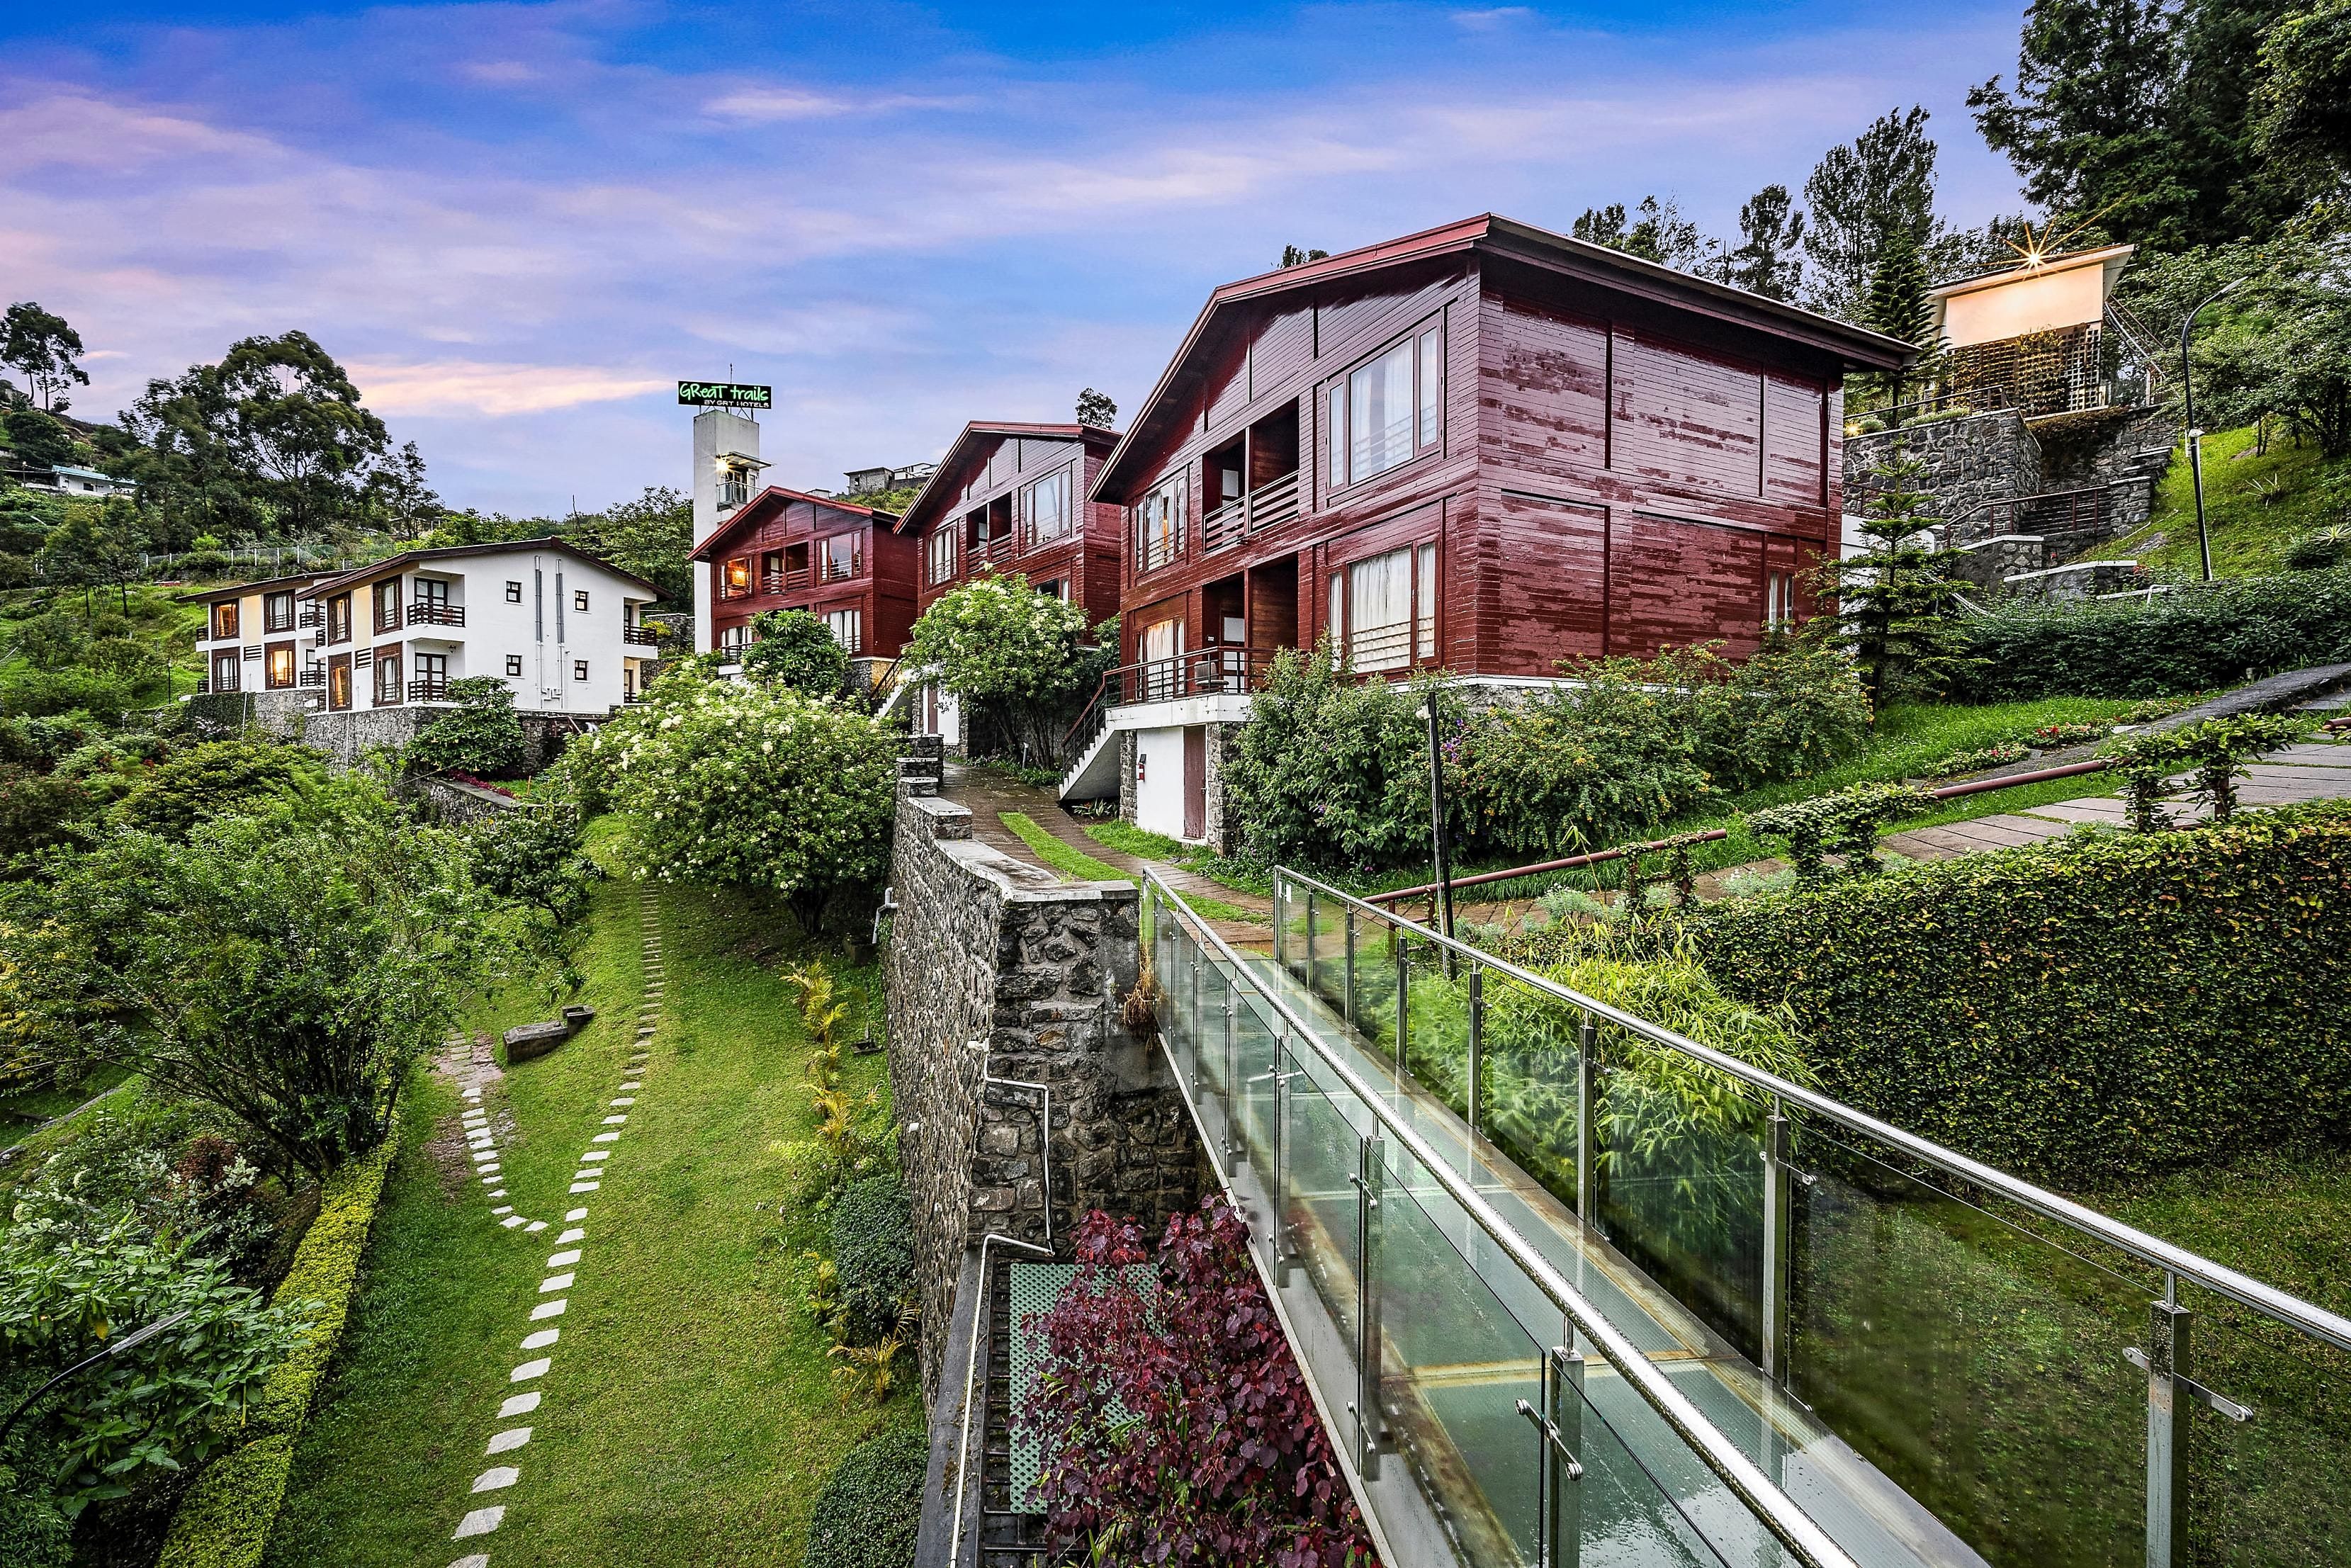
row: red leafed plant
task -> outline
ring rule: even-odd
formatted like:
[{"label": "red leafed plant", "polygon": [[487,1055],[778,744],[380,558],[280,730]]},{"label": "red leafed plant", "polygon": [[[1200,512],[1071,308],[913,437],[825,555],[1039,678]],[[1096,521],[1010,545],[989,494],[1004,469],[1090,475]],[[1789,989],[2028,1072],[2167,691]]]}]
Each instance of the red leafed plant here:
[{"label": "red leafed plant", "polygon": [[1248,1255],[1246,1227],[1221,1198],[1209,1197],[1197,1213],[1172,1218],[1159,1245],[1155,1281],[1134,1266],[1151,1261],[1141,1228],[1093,1211],[1076,1232],[1077,1278],[1053,1308],[1021,1325],[1040,1347],[1040,1384],[1022,1418],[1041,1442],[1041,1490],[1053,1546],[1089,1548],[1095,1562],[1121,1564],[1215,1563],[1242,1568],[1377,1568],[1377,1560],[1293,1355]]}]

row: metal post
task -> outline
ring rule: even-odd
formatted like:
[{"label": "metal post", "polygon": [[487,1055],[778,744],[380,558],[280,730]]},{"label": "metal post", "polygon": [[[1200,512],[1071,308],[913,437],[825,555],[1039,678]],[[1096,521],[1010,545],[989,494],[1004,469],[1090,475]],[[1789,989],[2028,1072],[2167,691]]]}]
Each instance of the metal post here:
[{"label": "metal post", "polygon": [[2213,578],[2210,547],[2206,520],[2200,467],[2200,433],[2196,429],[2193,409],[2190,340],[2196,319],[2202,309],[2248,280],[2245,277],[2228,283],[2194,307],[2182,323],[2180,336],[2183,400],[2183,425],[2189,460],[2201,563],[2201,580],[2209,583]]},{"label": "metal post", "polygon": [[1290,1277],[1290,1265],[1294,1250],[1288,1239],[1285,1194],[1287,1173],[1287,1129],[1290,1094],[1289,1088],[1288,1056],[1284,1036],[1277,1031],[1270,1071],[1273,1085],[1271,1169],[1267,1189],[1272,1211],[1270,1225],[1277,1290],[1288,1287]]},{"label": "metal post", "polygon": [[1481,1130],[1480,1111],[1483,1076],[1482,1040],[1484,1023],[1484,1006],[1482,993],[1483,965],[1471,962],[1467,977],[1468,1040],[1466,1103],[1466,1119],[1473,1134]]},{"label": "metal post", "polygon": [[1375,1135],[1359,1139],[1357,1233],[1358,1340],[1357,1350],[1356,1447],[1358,1473],[1367,1481],[1375,1479],[1384,1424],[1380,1398],[1382,1345],[1377,1269],[1381,1239],[1379,1204],[1384,1164],[1383,1139]]},{"label": "metal post", "polygon": [[2192,1312],[2176,1303],[2177,1277],[2167,1275],[2166,1298],[2151,1303],[2147,1365],[2147,1400],[2146,1555],[2147,1568],[2172,1568],[2175,1544],[2184,1537],[2184,1471],[2182,1449],[2187,1430],[2179,1403],[2177,1380],[2188,1377]]},{"label": "metal post", "polygon": [[1225,1141],[1227,1156],[1237,1166],[1248,1163],[1246,1140],[1241,1137],[1239,1128],[1245,1091],[1238,1078],[1237,1048],[1238,1035],[1235,1020],[1235,989],[1229,983],[1225,989],[1223,1032]]},{"label": "metal post", "polygon": [[1582,1448],[1583,1358],[1563,1346],[1557,1346],[1547,1356],[1547,1414],[1551,1428],[1546,1445],[1544,1482],[1549,1502],[1546,1538],[1549,1568],[1575,1568],[1580,1560],[1581,1522],[1580,1481],[1583,1470],[1577,1458]]},{"label": "metal post", "polygon": [[1761,1367],[1768,1380],[1784,1379],[1789,1301],[1790,1176],[1786,1164],[1788,1120],[1775,1109],[1767,1120],[1763,1142],[1763,1236],[1761,1314]]},{"label": "metal post", "polygon": [[[1447,825],[1443,785],[1443,762],[1439,729],[1439,719],[1433,696],[1419,709],[1419,716],[1426,721],[1431,785],[1433,856],[1435,864],[1440,931],[1449,939],[1456,936],[1449,865],[1449,842]],[[1445,954],[1447,974],[1451,974],[1451,954],[1449,948]]]},{"label": "metal post", "polygon": [[1286,913],[1290,900],[1290,885],[1286,879],[1278,879],[1275,887],[1273,919],[1273,955],[1277,967],[1286,967]]},{"label": "metal post", "polygon": [[1577,1212],[1587,1225],[1598,1229],[1596,1179],[1596,1112],[1599,1036],[1596,1024],[1586,1015],[1580,1027],[1577,1091],[1576,1176]]},{"label": "metal post", "polygon": [[1201,1036],[1199,1012],[1203,948],[1195,941],[1190,946],[1190,999],[1188,1010],[1184,1015],[1184,1036],[1186,1048],[1196,1055]]},{"label": "metal post", "polygon": [[1395,936],[1396,1014],[1395,1067],[1399,1079],[1406,1075],[1409,1006],[1408,946],[1400,930]]},{"label": "metal post", "polygon": [[1310,889],[1305,897],[1305,954],[1304,977],[1309,991],[1316,990],[1318,957],[1316,894]]},{"label": "metal post", "polygon": [[1358,930],[1356,911],[1351,906],[1345,910],[1344,944],[1344,985],[1343,1016],[1351,1026],[1354,1023],[1356,1013],[1356,948]]}]

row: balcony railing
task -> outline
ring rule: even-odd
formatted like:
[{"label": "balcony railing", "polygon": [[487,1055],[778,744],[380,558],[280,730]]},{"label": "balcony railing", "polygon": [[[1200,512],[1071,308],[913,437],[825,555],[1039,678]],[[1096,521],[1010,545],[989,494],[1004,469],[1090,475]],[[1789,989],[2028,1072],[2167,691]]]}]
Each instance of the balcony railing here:
[{"label": "balcony railing", "polygon": [[995,563],[1009,560],[1020,553],[1020,540],[1019,529],[1013,529],[980,541],[970,553],[976,560]]},{"label": "balcony railing", "polygon": [[818,580],[821,582],[846,580],[861,574],[862,570],[862,551],[852,553],[845,563],[828,558],[820,563]]},{"label": "balcony railing", "polygon": [[426,624],[462,627],[465,624],[465,608],[444,601],[423,601],[411,604],[407,609],[406,622],[410,626]]},{"label": "balcony railing", "polygon": [[323,625],[323,610],[319,603],[313,601],[300,606],[297,617],[297,625],[305,628],[316,628]]},{"label": "balcony railing", "polygon": [[326,666],[319,664],[304,667],[298,674],[298,686],[304,688],[323,688],[328,684],[328,674]]},{"label": "balcony railing", "polygon": [[407,699],[412,702],[437,702],[449,700],[450,680],[446,677],[427,677],[411,680],[407,685]]},{"label": "balcony railing", "polygon": [[622,634],[624,643],[634,645],[653,646],[658,645],[658,636],[651,627],[632,625],[624,627]]},{"label": "balcony railing", "polygon": [[1081,755],[1106,724],[1109,709],[1126,705],[1200,695],[1245,694],[1259,688],[1280,649],[1228,645],[1208,647],[1191,653],[1121,666],[1105,673],[1082,714],[1064,735],[1061,750],[1066,758]]},{"label": "balcony railing", "polygon": [[1203,551],[1212,552],[1236,545],[1245,537],[1276,528],[1295,518],[1299,514],[1299,472],[1295,469],[1207,513],[1202,522]]}]

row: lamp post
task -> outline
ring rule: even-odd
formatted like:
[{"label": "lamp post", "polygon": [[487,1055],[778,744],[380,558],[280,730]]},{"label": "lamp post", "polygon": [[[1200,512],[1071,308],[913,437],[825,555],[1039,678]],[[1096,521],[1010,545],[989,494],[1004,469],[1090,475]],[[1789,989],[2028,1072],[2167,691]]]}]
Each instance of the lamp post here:
[{"label": "lamp post", "polygon": [[0,1448],[4,1448],[6,1437],[21,1416],[50,1390],[97,1363],[128,1351],[176,1325],[192,1315],[193,1309],[183,1310],[137,1330],[53,1376],[37,1389],[16,1407],[0,1426]]},{"label": "lamp post", "polygon": [[[1448,939],[1454,936],[1454,911],[1449,879],[1449,845],[1446,821],[1441,745],[1439,736],[1439,719],[1433,698],[1423,703],[1416,715],[1426,722],[1428,745],[1432,808],[1432,832],[1435,867],[1438,894],[1439,929]],[[1450,954],[1447,955],[1449,974]]]},{"label": "lamp post", "polygon": [[2239,277],[2222,286],[2192,308],[2182,324],[2180,337],[2185,435],[2189,460],[2203,581],[2210,582],[2213,574],[2200,473],[2200,432],[2196,428],[2193,411],[2190,339],[2196,319],[2202,309],[2246,282],[2247,277]]}]

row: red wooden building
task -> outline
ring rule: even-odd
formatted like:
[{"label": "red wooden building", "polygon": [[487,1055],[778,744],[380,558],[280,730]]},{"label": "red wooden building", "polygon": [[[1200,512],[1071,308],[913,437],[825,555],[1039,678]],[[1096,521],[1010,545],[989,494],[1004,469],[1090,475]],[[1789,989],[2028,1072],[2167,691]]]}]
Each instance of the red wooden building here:
[{"label": "red wooden building", "polygon": [[1217,288],[1101,473],[1093,498],[1125,509],[1123,659],[1065,796],[1121,793],[1125,816],[1184,838],[1222,838],[1210,806],[1219,727],[1246,716],[1248,690],[1274,649],[1309,646],[1328,631],[1364,673],[1437,667],[1492,683],[1555,678],[1558,660],[1720,639],[1733,655],[1752,652],[1767,625],[1808,612],[1802,572],[1839,539],[1841,385],[1846,372],[1891,368],[1915,352],[1905,344],[1802,309],[1490,214]]},{"label": "red wooden building", "polygon": [[832,498],[770,486],[737,510],[694,552],[693,559],[714,567],[713,648],[738,649],[754,639],[750,622],[770,610],[806,610],[819,616],[854,659],[893,660],[909,636],[915,612],[916,556],[914,539],[895,531],[893,515]]}]

